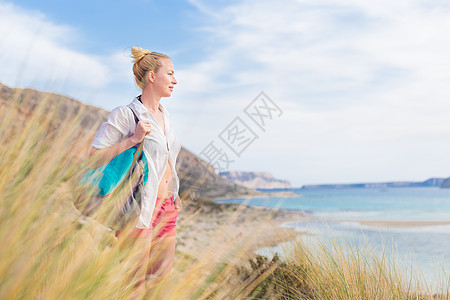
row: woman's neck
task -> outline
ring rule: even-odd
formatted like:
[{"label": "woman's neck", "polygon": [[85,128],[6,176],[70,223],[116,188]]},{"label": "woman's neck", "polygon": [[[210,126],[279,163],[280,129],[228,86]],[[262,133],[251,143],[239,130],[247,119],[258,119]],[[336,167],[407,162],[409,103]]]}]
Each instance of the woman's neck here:
[{"label": "woman's neck", "polygon": [[159,105],[161,98],[160,96],[155,95],[151,89],[145,89],[144,87],[144,89],[141,96],[141,100],[142,104],[146,107],[149,112],[153,113],[157,113],[159,109]]}]

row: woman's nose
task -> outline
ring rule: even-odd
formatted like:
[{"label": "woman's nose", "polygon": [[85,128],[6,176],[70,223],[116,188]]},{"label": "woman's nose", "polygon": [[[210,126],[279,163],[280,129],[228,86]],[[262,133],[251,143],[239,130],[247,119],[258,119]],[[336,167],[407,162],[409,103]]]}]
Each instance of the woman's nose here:
[{"label": "woman's nose", "polygon": [[173,77],[173,81],[172,82],[173,84],[177,84],[177,81],[175,77]]}]

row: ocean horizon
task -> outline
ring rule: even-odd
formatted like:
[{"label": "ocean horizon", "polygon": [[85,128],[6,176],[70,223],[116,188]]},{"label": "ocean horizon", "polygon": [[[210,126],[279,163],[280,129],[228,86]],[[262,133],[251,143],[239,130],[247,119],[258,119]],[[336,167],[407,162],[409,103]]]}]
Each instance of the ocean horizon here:
[{"label": "ocean horizon", "polygon": [[[306,213],[313,220],[287,222],[282,225],[305,233],[301,238],[307,245],[316,246],[319,242],[326,245],[336,241],[351,247],[356,246],[360,249],[370,248],[375,253],[381,255],[385,254],[387,259],[395,261],[407,275],[411,270],[417,274],[421,274],[433,290],[437,290],[439,284],[450,282],[450,225],[446,224],[450,219],[450,190],[433,187],[402,187],[400,188],[351,188],[329,189],[282,189],[299,194],[298,197],[283,198],[281,197],[220,199],[215,202],[236,203],[244,203],[250,206],[257,206],[275,209],[298,211]],[[289,241],[270,248],[260,249],[258,253],[268,255],[278,252],[281,256]],[[400,226],[389,225],[407,220],[407,225]],[[386,226],[372,226],[377,223],[386,224]],[[280,191],[276,189],[263,191],[267,192]]]}]

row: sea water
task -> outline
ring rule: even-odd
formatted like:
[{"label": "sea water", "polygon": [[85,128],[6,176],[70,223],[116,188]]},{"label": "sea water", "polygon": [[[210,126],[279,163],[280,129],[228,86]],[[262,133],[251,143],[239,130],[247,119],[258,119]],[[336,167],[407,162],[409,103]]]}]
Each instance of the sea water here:
[{"label": "sea water", "polygon": [[[369,247],[381,256],[384,252],[388,259],[393,259],[404,270],[406,277],[411,271],[422,274],[427,283],[434,290],[438,290],[438,285],[450,281],[450,225],[395,227],[384,227],[380,228],[359,224],[357,220],[373,220],[450,221],[450,190],[431,187],[419,187],[417,188],[392,188],[386,189],[364,188],[334,189],[293,189],[289,191],[299,193],[299,197],[285,198],[260,198],[215,200],[219,202],[238,203],[245,203],[252,206],[261,206],[269,208],[292,210],[305,212],[314,217],[324,219],[320,221],[290,222],[282,225],[310,234],[302,236],[305,243],[313,245],[318,242],[331,245],[332,241],[336,241],[349,245],[355,245],[361,249]],[[269,249],[260,249],[261,255],[276,252],[280,253],[286,246],[282,244]]]}]

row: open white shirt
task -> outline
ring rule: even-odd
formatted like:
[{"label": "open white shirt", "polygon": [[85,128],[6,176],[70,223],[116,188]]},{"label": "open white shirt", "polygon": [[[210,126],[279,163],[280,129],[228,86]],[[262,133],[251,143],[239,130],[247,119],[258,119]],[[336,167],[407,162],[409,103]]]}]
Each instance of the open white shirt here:
[{"label": "open white shirt", "polygon": [[120,106],[112,110],[109,115],[107,121],[102,124],[99,130],[96,134],[92,146],[98,149],[109,147],[122,141],[134,134],[136,126],[135,118],[130,108],[135,112],[140,121],[149,121],[151,126],[151,133],[145,136],[144,141],[144,154],[148,162],[148,170],[149,168],[148,180],[144,187],[142,192],[140,217],[136,227],[141,228],[149,228],[156,201],[159,185],[169,160],[171,166],[173,186],[173,191],[174,199],[178,198],[179,184],[179,179],[175,170],[176,161],[181,145],[174,133],[173,127],[169,119],[169,113],[160,102],[159,109],[163,112],[165,133],[156,119],[136,97],[131,103],[126,106]]}]

